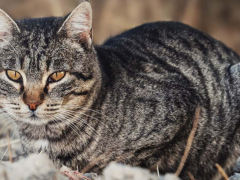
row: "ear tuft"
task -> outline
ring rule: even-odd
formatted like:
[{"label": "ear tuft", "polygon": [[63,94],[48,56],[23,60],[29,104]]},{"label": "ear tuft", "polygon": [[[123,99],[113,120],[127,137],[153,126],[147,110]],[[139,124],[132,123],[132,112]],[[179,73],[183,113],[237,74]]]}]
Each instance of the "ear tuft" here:
[{"label": "ear tuft", "polygon": [[59,33],[64,30],[67,32],[67,36],[70,38],[77,39],[86,44],[88,48],[90,48],[92,44],[92,10],[91,6],[89,2],[85,1],[78,5],[71,13],[64,22],[60,29],[58,30],[58,34]]},{"label": "ear tuft", "polygon": [[239,63],[237,64],[236,64],[230,67],[230,72],[232,77],[237,78],[239,79],[240,77],[240,63]]},{"label": "ear tuft", "polygon": [[13,30],[15,30],[19,32],[20,34],[20,30],[16,23],[7,13],[0,9],[0,47],[2,47],[8,43],[12,37]]}]

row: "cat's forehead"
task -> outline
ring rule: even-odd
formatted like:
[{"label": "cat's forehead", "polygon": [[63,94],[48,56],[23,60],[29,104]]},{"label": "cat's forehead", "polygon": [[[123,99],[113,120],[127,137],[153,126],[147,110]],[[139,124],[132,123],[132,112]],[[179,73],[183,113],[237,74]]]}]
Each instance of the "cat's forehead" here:
[{"label": "cat's forehead", "polygon": [[57,31],[58,25],[59,20],[56,18],[38,18],[34,19],[28,19],[22,20],[18,22],[19,28],[20,26],[21,33],[18,33],[18,34],[15,40],[20,44],[27,50],[33,49],[39,49],[39,48],[43,50],[47,48],[56,38]]},{"label": "cat's forehead", "polygon": [[65,69],[70,69],[70,60],[74,54],[74,46],[76,46],[75,49],[81,50],[80,45],[72,42],[68,39],[57,36],[57,32],[61,19],[57,18],[43,18],[39,19],[30,19],[19,21],[18,24],[22,32],[16,36],[13,41],[11,47],[10,45],[5,55],[8,57],[4,59],[5,68],[12,69],[21,69],[28,73],[32,74],[36,74],[37,72],[42,73],[46,71],[55,71]]},{"label": "cat's forehead", "polygon": [[77,72],[78,71],[88,71],[90,65],[86,54],[87,52],[81,38],[75,36],[71,36],[72,31],[69,30],[70,34],[68,32],[65,28],[64,21],[65,23],[66,18],[48,17],[49,18],[28,19],[17,21],[16,22],[19,29],[13,33],[13,37],[9,43],[4,43],[6,44],[0,53],[0,69],[9,69],[24,72],[27,76],[37,78],[36,76],[40,77],[45,73],[51,73],[61,71]]},{"label": "cat's forehead", "polygon": [[44,18],[37,18],[25,19],[17,21],[17,23],[20,28],[21,32],[25,33],[24,32],[32,34],[33,33],[37,34],[44,33],[45,35],[50,34],[54,33],[52,32],[57,32],[57,31],[61,26],[61,24],[63,20],[63,18],[51,17],[46,17]]}]

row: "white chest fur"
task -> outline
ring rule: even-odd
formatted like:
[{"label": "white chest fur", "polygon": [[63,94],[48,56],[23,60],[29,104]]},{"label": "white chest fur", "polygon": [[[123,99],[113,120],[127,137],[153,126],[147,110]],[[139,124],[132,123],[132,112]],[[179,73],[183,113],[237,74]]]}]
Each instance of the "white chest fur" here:
[{"label": "white chest fur", "polygon": [[49,145],[49,141],[45,139],[41,139],[36,141],[33,143],[33,148],[37,151],[44,151],[42,152],[48,151]]}]

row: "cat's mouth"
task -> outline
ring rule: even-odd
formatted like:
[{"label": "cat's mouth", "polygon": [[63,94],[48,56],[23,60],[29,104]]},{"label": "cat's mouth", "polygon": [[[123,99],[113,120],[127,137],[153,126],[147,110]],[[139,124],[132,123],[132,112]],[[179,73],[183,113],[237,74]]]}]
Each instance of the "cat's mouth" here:
[{"label": "cat's mouth", "polygon": [[31,117],[29,118],[34,120],[38,118],[35,114],[33,114],[30,116]]},{"label": "cat's mouth", "polygon": [[35,122],[39,122],[44,123],[41,119],[41,118],[36,115],[37,114],[33,114],[29,117],[30,121]]},{"label": "cat's mouth", "polygon": [[48,120],[44,118],[44,119],[38,116],[34,113],[32,115],[28,117],[28,122],[31,124],[40,125],[47,124],[49,121]]},{"label": "cat's mouth", "polygon": [[50,124],[48,123],[53,124],[58,123],[62,121],[56,119],[52,117],[47,117],[43,116],[43,117],[38,115],[34,113],[27,118],[28,123],[37,125]]}]

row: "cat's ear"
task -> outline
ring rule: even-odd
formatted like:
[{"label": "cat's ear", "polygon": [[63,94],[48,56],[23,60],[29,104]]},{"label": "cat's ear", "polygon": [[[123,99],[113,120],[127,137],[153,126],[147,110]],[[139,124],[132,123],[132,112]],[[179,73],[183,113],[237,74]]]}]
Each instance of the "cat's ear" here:
[{"label": "cat's ear", "polygon": [[232,78],[236,81],[240,81],[240,63],[236,64],[230,67],[230,71]]},{"label": "cat's ear", "polygon": [[0,9],[0,45],[1,47],[8,43],[11,39],[13,36],[13,32],[16,31],[20,33],[20,30],[17,24],[16,23],[7,13]]},{"label": "cat's ear", "polygon": [[90,48],[92,45],[92,10],[91,6],[89,2],[85,1],[78,5],[68,16],[61,27],[58,31],[58,33],[65,30],[67,34],[68,37],[79,40],[83,43],[86,44],[87,48]]}]

